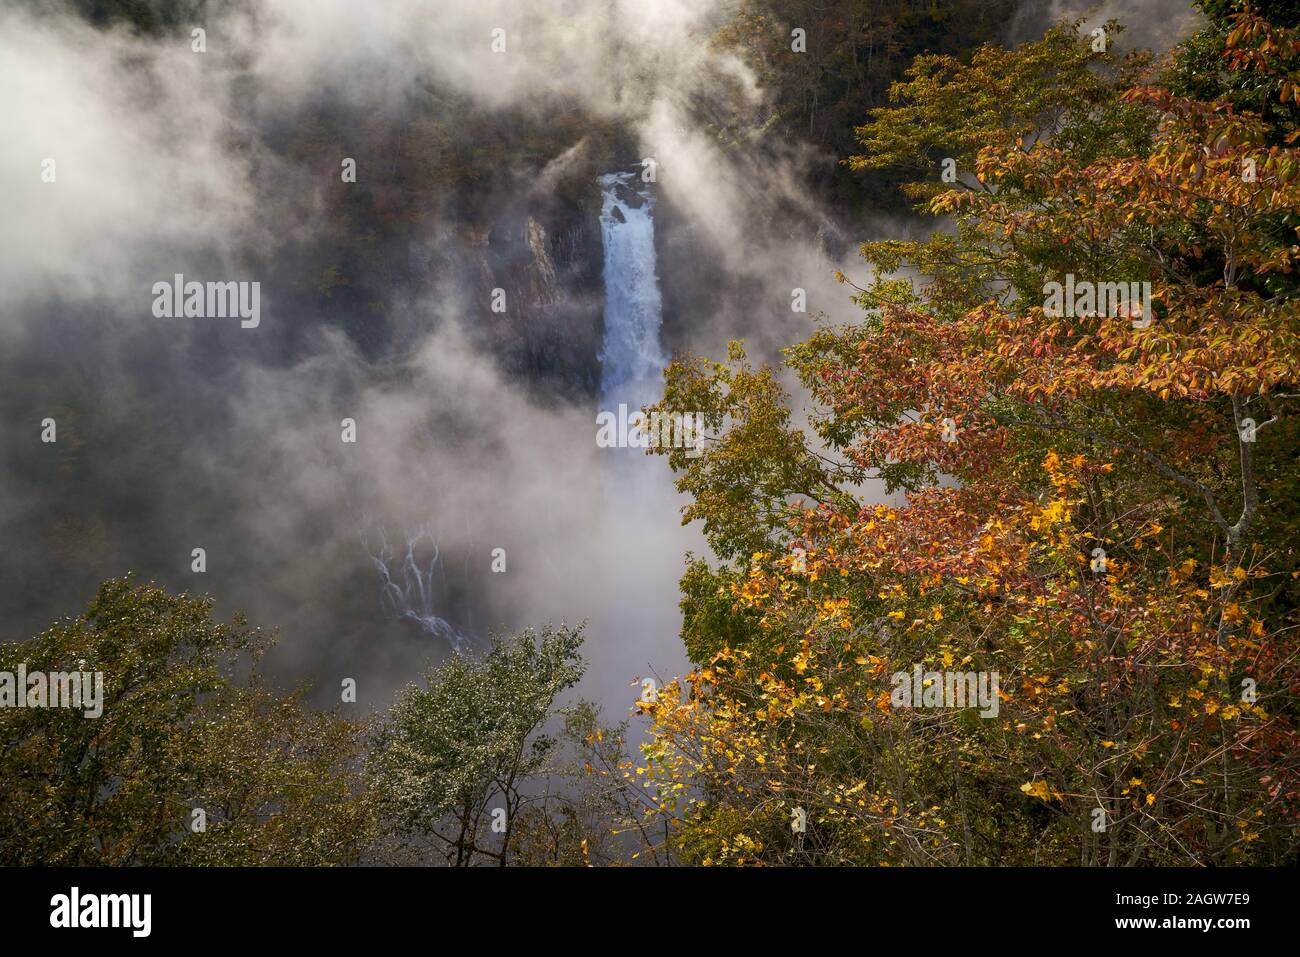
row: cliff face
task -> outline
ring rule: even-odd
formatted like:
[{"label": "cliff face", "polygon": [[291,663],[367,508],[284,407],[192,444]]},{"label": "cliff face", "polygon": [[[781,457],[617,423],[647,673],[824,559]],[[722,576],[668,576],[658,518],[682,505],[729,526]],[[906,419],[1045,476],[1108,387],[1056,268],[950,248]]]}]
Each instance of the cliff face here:
[{"label": "cliff face", "polygon": [[[512,379],[519,379],[557,397],[594,397],[599,381],[599,357],[603,295],[601,270],[602,259],[595,207],[555,202],[546,207],[512,210],[492,222],[468,228],[463,232],[462,273],[472,279],[470,335]],[[494,295],[500,304],[504,292],[504,311],[493,311]]]}]

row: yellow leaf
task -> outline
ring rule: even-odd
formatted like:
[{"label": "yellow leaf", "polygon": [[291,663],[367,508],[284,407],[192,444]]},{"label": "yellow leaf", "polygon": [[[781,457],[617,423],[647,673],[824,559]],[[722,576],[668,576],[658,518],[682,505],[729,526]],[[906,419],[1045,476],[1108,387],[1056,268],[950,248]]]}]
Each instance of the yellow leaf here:
[{"label": "yellow leaf", "polygon": [[1045,781],[1039,780],[1040,781],[1029,782],[1021,785],[1020,790],[1028,795],[1039,798],[1045,801],[1051,800],[1051,796],[1047,785]]}]

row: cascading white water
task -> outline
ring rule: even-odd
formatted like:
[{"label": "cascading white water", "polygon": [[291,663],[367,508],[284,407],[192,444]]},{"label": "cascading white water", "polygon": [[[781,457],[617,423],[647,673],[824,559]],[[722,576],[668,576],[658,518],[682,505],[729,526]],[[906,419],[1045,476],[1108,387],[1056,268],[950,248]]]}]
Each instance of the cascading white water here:
[{"label": "cascading white water", "polygon": [[[601,449],[604,496],[601,553],[604,590],[595,619],[597,641],[587,645],[593,661],[592,671],[606,684],[596,692],[597,701],[629,703],[638,695],[627,686],[630,679],[649,677],[652,671],[674,673],[685,664],[678,635],[680,620],[676,597],[680,565],[672,557],[682,555],[681,529],[676,519],[678,501],[665,459],[647,455],[642,447]],[[657,401],[662,394],[662,371],[667,362],[660,340],[662,312],[655,251],[654,196],[635,173],[614,173],[599,178],[604,197],[600,218],[604,251],[605,304],[600,409],[613,414],[624,404],[630,413]]]},{"label": "cascading white water", "polygon": [[634,409],[656,400],[666,359],[660,346],[661,303],[656,266],[652,194],[640,191],[635,173],[615,173],[600,177],[603,193],[601,222],[604,251],[605,324],[602,354],[602,402],[608,410],[623,402]]},{"label": "cascading white water", "polygon": [[445,643],[456,653],[465,653],[473,640],[435,612],[435,597],[439,591],[435,582],[435,573],[440,570],[441,551],[430,528],[422,526],[406,532],[404,547],[399,558],[398,550],[391,547],[385,528],[378,528],[378,546],[371,548],[369,531],[363,528],[361,538],[379,575],[381,586],[380,607],[390,617],[415,621],[425,633]]}]

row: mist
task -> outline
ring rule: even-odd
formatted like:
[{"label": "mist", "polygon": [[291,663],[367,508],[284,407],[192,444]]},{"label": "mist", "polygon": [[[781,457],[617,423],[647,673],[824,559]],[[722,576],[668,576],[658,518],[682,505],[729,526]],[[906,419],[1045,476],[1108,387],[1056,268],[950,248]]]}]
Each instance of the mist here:
[{"label": "mist", "polygon": [[[643,471],[655,491],[649,511],[641,482],[611,483],[607,456],[596,444],[603,297],[597,175],[654,160],[665,350],[720,354],[728,338],[744,336],[756,358],[770,361],[819,322],[851,322],[858,312],[835,270],[863,279],[855,243],[921,227],[884,216],[856,220],[829,212],[806,186],[810,171],[839,160],[800,143],[749,150],[745,134],[726,149],[711,132],[720,122],[757,137],[771,101],[754,69],[709,40],[734,2],[392,2],[373,10],[340,0],[238,2],[195,19],[206,48],[197,53],[190,25],[149,37],[91,25],[55,3],[0,11],[5,226],[0,231],[0,408],[0,532],[12,546],[0,560],[2,639],[23,639],[85,606],[99,581],[124,574],[215,597],[221,616],[239,610],[280,636],[267,668],[281,685],[312,684],[314,702],[335,704],[341,679],[356,678],[362,707],[380,708],[450,647],[382,604],[375,557],[418,531],[424,563],[437,543],[428,603],[439,618],[475,641],[534,624],[588,621],[589,676],[579,690],[622,718],[643,675],[670,677],[686,665],[677,632],[676,585],[686,551],[708,552],[698,529],[682,527],[665,460],[649,456],[619,466]],[[156,318],[151,287],[180,273],[188,280],[260,283],[261,324],[246,330],[236,319]],[[1087,8],[1027,3],[1007,31],[1020,40],[1062,15],[1126,19],[1134,41],[1168,43],[1180,27],[1160,9],[1136,3]],[[509,125],[524,150],[460,153],[477,124]],[[807,314],[790,310],[795,288],[806,291]],[[57,424],[57,442],[40,441],[44,419]],[[193,572],[193,549],[205,550],[206,571]],[[493,312],[493,290],[505,290],[506,311]],[[346,159],[355,161],[356,183],[340,177]]]}]

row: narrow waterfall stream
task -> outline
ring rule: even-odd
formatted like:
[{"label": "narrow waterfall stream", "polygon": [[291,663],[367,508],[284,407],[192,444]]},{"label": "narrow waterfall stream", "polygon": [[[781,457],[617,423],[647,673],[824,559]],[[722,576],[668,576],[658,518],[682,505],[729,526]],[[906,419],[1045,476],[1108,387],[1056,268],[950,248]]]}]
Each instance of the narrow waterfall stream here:
[{"label": "narrow waterfall stream", "polygon": [[603,193],[601,220],[604,260],[605,307],[601,389],[603,408],[614,409],[622,402],[635,409],[656,399],[660,390],[662,369],[667,362],[660,345],[661,301],[656,266],[652,194],[638,190],[640,185],[634,173],[616,173],[600,177]]},{"label": "narrow waterfall stream", "polygon": [[[606,663],[593,669],[609,686],[600,689],[599,700],[632,703],[638,692],[627,684],[635,678],[676,675],[685,663],[678,635],[677,583],[682,565],[665,557],[682,552],[677,500],[671,473],[665,460],[634,447],[601,449],[604,494],[601,550],[605,593],[593,632],[597,640],[587,650]],[[608,174],[600,178],[603,200],[600,218],[604,253],[605,308],[600,409],[617,414],[624,405],[629,415],[658,399],[662,392],[662,369],[668,362],[660,341],[661,301],[656,266],[653,195],[634,172]]]}]

